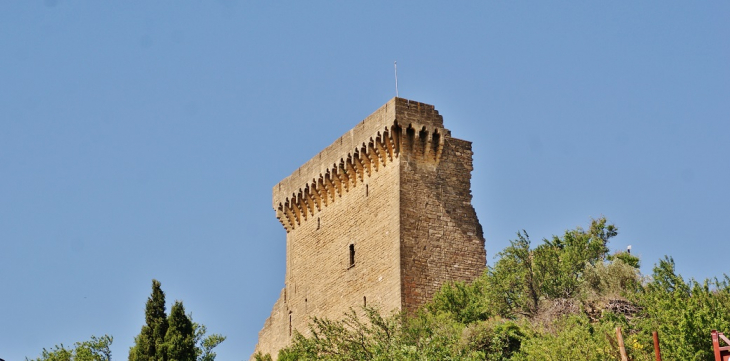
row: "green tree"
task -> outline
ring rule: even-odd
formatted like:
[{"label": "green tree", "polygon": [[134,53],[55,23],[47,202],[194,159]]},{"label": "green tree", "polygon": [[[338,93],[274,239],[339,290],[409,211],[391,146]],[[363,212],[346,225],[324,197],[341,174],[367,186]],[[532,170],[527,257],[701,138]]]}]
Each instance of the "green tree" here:
[{"label": "green tree", "polygon": [[110,346],[113,341],[113,336],[105,335],[101,337],[91,336],[90,340],[82,342],[76,342],[73,348],[67,349],[63,344],[54,346],[50,351],[44,348],[40,357],[32,360],[26,357],[26,361],[111,361],[111,353]]},{"label": "green tree", "polygon": [[586,231],[579,227],[574,230],[566,231],[562,238],[555,236],[550,240],[546,240],[533,251],[533,261],[539,296],[551,299],[573,297],[578,289],[586,266],[593,265],[606,259],[609,251],[608,246],[609,239],[617,235],[617,229],[614,225],[608,224],[605,218],[600,218],[591,222],[590,230]]},{"label": "green tree", "polygon": [[206,335],[207,330],[205,326],[193,322],[191,315],[186,315],[182,301],[175,301],[168,318],[165,311],[165,295],[158,280],[152,280],[152,293],[147,302],[145,312],[145,323],[139,335],[135,337],[135,344],[130,349],[128,361],[215,361],[216,353],[212,350],[227,338],[219,334]]},{"label": "green tree", "polygon": [[530,248],[531,244],[529,237],[525,231],[517,234],[518,238],[510,241],[510,245],[496,255],[501,258],[496,262],[495,266],[487,269],[486,277],[488,297],[494,305],[494,310],[499,314],[505,317],[511,318],[519,315],[526,316],[534,315],[537,311],[540,298],[539,286],[534,265],[532,252]]},{"label": "green tree", "polygon": [[486,291],[494,309],[503,317],[514,317],[518,315],[532,317],[540,311],[541,302],[546,300],[565,299],[574,297],[581,288],[586,267],[590,267],[602,262],[608,258],[608,243],[611,238],[617,235],[618,229],[603,217],[592,221],[588,231],[581,228],[566,231],[562,237],[555,236],[550,240],[544,239],[542,244],[532,250],[529,237],[525,231],[517,234],[518,238],[512,241],[510,245],[497,255],[500,257],[493,268],[488,268]]},{"label": "green tree", "polygon": [[152,293],[148,299],[146,304],[145,315],[145,324],[142,328],[140,333],[135,339],[135,344],[130,349],[128,361],[167,361],[165,349],[163,346],[168,327],[165,303],[165,295],[161,288],[161,283],[153,278],[152,283]]},{"label": "green tree", "polygon": [[167,360],[174,361],[192,361],[196,360],[194,327],[192,322],[185,312],[182,302],[176,301],[172,308],[168,321],[168,327],[164,342],[164,346]]},{"label": "green tree", "polygon": [[206,326],[204,325],[193,322],[193,327],[195,331],[196,359],[199,361],[214,361],[216,357],[216,353],[212,350],[226,339],[226,337],[219,334],[213,334],[206,336],[207,330]]}]

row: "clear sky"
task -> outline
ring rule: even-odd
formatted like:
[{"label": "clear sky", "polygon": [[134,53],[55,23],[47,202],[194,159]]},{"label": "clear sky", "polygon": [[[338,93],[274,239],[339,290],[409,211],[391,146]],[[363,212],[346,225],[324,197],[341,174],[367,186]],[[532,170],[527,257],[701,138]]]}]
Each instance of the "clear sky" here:
[{"label": "clear sky", "polygon": [[169,304],[179,298],[196,320],[229,337],[218,349],[218,360],[246,360],[252,352],[259,332],[285,281],[285,232],[271,209],[271,187],[395,95],[393,64],[397,59],[400,97],[436,105],[453,136],[474,142],[473,203],[485,231],[488,262],[523,228],[536,242],[605,214],[621,231],[610,246],[620,251],[630,244],[642,260],[645,274],[663,255],[672,255],[682,275],[702,279],[729,273],[730,196],[730,2],[481,1],[477,2],[355,2],[119,1],[0,1],[0,358],[11,361],[38,356],[43,347],[89,339],[89,335],[114,335],[113,359],[124,360],[144,321],[144,306],[153,278],[160,280]]}]

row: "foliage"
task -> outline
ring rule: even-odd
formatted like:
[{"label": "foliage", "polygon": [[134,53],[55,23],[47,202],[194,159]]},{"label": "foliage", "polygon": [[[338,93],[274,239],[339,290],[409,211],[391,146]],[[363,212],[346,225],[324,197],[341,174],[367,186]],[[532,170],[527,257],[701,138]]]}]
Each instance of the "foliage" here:
[{"label": "foliage", "polygon": [[207,328],[192,321],[192,316],[186,314],[182,301],[175,301],[168,318],[165,311],[165,295],[158,280],[152,280],[152,293],[147,302],[145,316],[146,323],[139,334],[135,339],[135,344],[130,348],[129,361],[214,361],[216,356],[212,350],[226,339],[223,335],[217,334],[206,336]]},{"label": "foliage", "polygon": [[442,288],[425,307],[429,311],[436,314],[443,313],[451,315],[457,321],[466,324],[473,322],[486,320],[495,314],[491,306],[488,302],[490,299],[486,295],[489,286],[487,277],[480,277],[471,283],[459,282],[447,283]]},{"label": "foliage", "polygon": [[253,356],[254,360],[257,361],[272,361],[272,358],[270,354],[263,354],[260,352],[256,352]]},{"label": "foliage", "polygon": [[196,356],[196,361],[214,361],[216,357],[216,353],[212,350],[226,339],[226,337],[219,334],[213,334],[206,336],[207,330],[206,326],[204,325],[193,322],[194,334],[194,340]]},{"label": "foliage", "polygon": [[[374,308],[365,308],[361,314],[352,310],[338,321],[313,318],[306,336],[296,331],[291,346],[280,351],[279,360],[573,360],[620,360],[615,331],[616,327],[622,328],[629,360],[653,360],[652,331],[659,330],[663,358],[681,360],[711,360],[710,329],[730,330],[730,278],[703,282],[685,281],[676,273],[672,258],[661,260],[650,279],[639,273],[640,258],[625,252],[609,255],[608,241],[617,234],[617,228],[602,218],[593,221],[587,231],[581,228],[566,231],[562,237],[551,237],[532,249],[529,237],[524,230],[500,253],[497,262],[472,283],[455,282],[445,285],[423,308],[412,314],[400,314],[384,317]],[[269,355],[256,354],[256,361],[270,360]]]},{"label": "foliage", "polygon": [[649,339],[651,330],[658,330],[663,344],[662,353],[666,359],[697,360],[712,360],[712,347],[710,333],[712,329],[730,331],[730,279],[726,274],[722,280],[706,280],[701,283],[692,279],[687,282],[676,273],[674,259],[666,257],[653,268],[652,281],[646,285],[643,293],[637,295],[636,300],[645,310],[640,326],[645,331],[644,338]]},{"label": "foliage", "polygon": [[91,336],[90,340],[82,342],[76,342],[73,348],[66,349],[63,344],[54,346],[50,351],[44,348],[40,357],[33,360],[26,358],[26,361],[111,361],[111,353],[110,346],[113,341],[113,336],[105,335],[101,337]]},{"label": "foliage", "polygon": [[510,358],[514,354],[520,350],[525,333],[522,327],[516,323],[510,320],[505,320],[499,317],[495,317],[486,321],[475,322],[466,327],[462,335],[461,343],[465,353],[471,351],[488,360],[505,360]]},{"label": "foliage", "polygon": [[544,239],[542,244],[533,249],[527,231],[518,232],[516,240],[512,240],[509,246],[497,255],[501,257],[492,268],[488,268],[483,284],[485,288],[483,292],[487,297],[482,303],[499,315],[506,317],[533,317],[538,314],[543,300],[575,297],[580,288],[586,267],[593,267],[607,259],[609,239],[617,235],[617,228],[607,223],[605,218],[593,220],[588,231],[579,228],[566,231],[562,238],[555,236],[550,240]]},{"label": "foliage", "polygon": [[350,360],[373,359],[374,356],[391,354],[392,343],[390,342],[399,331],[400,327],[394,318],[383,318],[374,308],[364,308],[363,310],[369,322],[365,322],[357,315],[356,311],[352,310],[344,315],[344,319],[335,321],[318,318],[314,318],[310,327],[311,337],[307,338],[298,332],[294,334],[294,344],[292,348],[283,350],[279,354],[278,360],[316,360],[320,359],[327,360]]},{"label": "foliage", "polygon": [[620,360],[620,356],[615,339],[615,328],[618,324],[610,320],[602,320],[596,323],[591,323],[588,317],[584,315],[571,315],[556,320],[555,332],[547,332],[534,327],[530,336],[526,337],[519,352],[512,360],[526,361],[539,359],[544,360],[593,360],[597,361],[610,360]]},{"label": "foliage", "polygon": [[167,361],[166,349],[163,346],[168,327],[165,303],[165,295],[161,288],[161,283],[153,278],[152,283],[152,293],[146,302],[145,317],[146,324],[142,328],[140,334],[136,337],[134,346],[130,348],[129,357],[129,361]]},{"label": "foliage", "polygon": [[619,259],[625,263],[637,269],[641,268],[640,267],[640,260],[638,256],[632,255],[628,252],[619,252],[609,257],[609,260]]},{"label": "foliage", "polygon": [[183,303],[177,300],[173,306],[168,321],[169,326],[164,339],[163,349],[167,359],[170,360],[192,361],[196,359],[195,343],[193,323],[185,313]]},{"label": "foliage", "polygon": [[584,270],[582,277],[582,283],[580,287],[581,295],[583,299],[599,298],[604,297],[619,298],[626,294],[635,293],[641,289],[641,277],[638,267],[638,261],[627,260],[632,263],[627,263],[624,257],[619,257],[619,255],[627,255],[627,253],[622,253],[613,257],[611,262],[600,262],[593,265],[587,265]]}]

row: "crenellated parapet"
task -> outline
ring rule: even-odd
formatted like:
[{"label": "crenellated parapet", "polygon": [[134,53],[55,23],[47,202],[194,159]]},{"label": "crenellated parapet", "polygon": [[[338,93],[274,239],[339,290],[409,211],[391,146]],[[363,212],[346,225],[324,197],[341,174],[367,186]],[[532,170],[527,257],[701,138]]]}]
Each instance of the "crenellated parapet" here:
[{"label": "crenellated parapet", "polygon": [[400,98],[393,98],[387,103],[275,186],[273,190],[273,206],[277,217],[288,233],[314,216],[318,212],[364,182],[376,173],[398,161],[401,156],[416,157],[425,162],[439,164],[446,138],[450,136],[450,132],[443,127],[443,119],[432,105],[415,102]]}]

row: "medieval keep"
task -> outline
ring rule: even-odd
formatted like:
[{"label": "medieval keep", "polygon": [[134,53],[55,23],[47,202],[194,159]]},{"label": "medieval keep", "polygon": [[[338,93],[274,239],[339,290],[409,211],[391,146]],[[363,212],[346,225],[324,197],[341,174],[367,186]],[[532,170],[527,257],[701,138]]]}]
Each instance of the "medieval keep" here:
[{"label": "medieval keep", "polygon": [[278,350],[288,345],[295,329],[307,336],[311,316],[337,319],[352,308],[357,309],[364,305],[378,306],[381,312],[413,311],[430,299],[443,283],[456,280],[471,281],[484,272],[486,261],[483,233],[471,201],[471,183],[472,159],[471,142],[453,138],[434,106],[399,98],[393,98],[279,183],[273,189],[273,207],[286,232],[286,271],[285,286],[260,332],[256,350],[276,358]]}]

